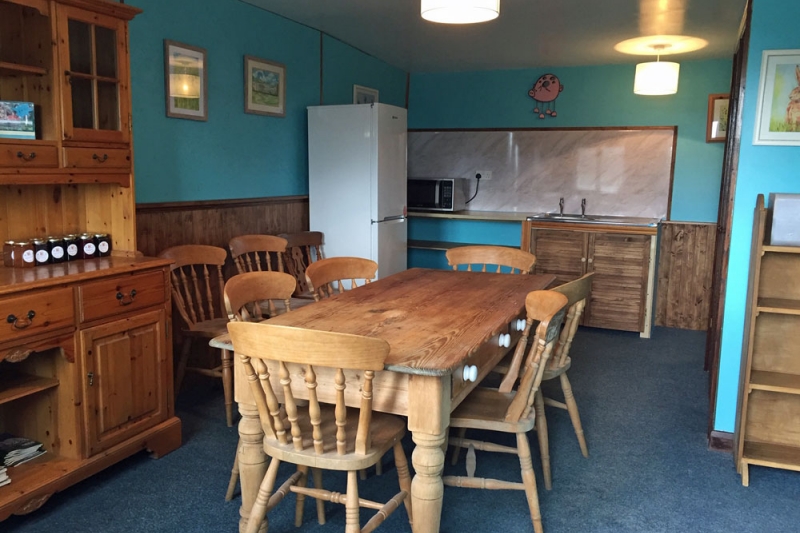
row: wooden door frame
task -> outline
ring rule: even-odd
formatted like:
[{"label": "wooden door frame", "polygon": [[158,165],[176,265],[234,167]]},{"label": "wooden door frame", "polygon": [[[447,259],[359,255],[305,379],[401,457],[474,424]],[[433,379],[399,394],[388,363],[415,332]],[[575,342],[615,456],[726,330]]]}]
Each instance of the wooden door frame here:
[{"label": "wooden door frame", "polygon": [[740,28],[738,45],[734,56],[729,109],[729,127],[724,156],[718,213],[718,218],[708,334],[706,342],[705,369],[709,371],[709,410],[707,431],[710,446],[728,450],[732,450],[733,441],[725,435],[717,435],[714,429],[721,346],[721,336],[724,317],[725,295],[731,237],[731,228],[737,177],[742,128],[742,115],[745,91],[753,0],[748,0]]}]

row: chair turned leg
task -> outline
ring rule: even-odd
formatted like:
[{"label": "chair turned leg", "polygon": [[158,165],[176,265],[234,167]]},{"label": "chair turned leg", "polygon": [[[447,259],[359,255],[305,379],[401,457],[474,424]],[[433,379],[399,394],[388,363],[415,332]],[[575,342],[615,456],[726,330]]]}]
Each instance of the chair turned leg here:
[{"label": "chair turned leg", "polygon": [[526,433],[517,433],[517,446],[521,469],[522,477],[531,517],[535,533],[543,533],[543,528],[536,484],[535,475],[532,466],[531,453]]},{"label": "chair turned leg", "polygon": [[569,380],[566,373],[562,373],[560,378],[567,409],[573,425],[583,456],[588,458],[589,453],[581,423],[577,404],[574,397]]},{"label": "chair turned leg", "polygon": [[238,482],[239,476],[239,472],[238,453],[239,445],[237,442],[237,448],[235,458],[232,469],[228,487],[225,498],[226,501],[231,501],[233,498],[236,486]]},{"label": "chair turned leg", "polygon": [[[326,521],[325,512],[325,501],[321,499],[316,499],[317,513],[318,523],[321,525],[325,525]],[[323,489],[322,476],[322,469],[315,468],[311,470],[312,472],[312,476],[315,488],[321,490]]]},{"label": "chair turned leg", "polygon": [[[301,493],[296,493],[295,527],[302,527],[305,499],[305,495]],[[302,473],[302,475],[295,485],[299,487],[306,487],[308,479],[309,466],[298,465],[297,470]]]},{"label": "chair turned leg", "polygon": [[[456,465],[458,461],[461,447],[457,444],[455,444],[451,459],[451,465]],[[458,438],[462,440],[466,437],[466,428],[458,428]]]},{"label": "chair turned leg", "polygon": [[539,443],[542,466],[544,481],[546,490],[552,490],[552,485],[551,470],[549,452],[549,439],[544,407],[544,400],[541,390],[536,392],[534,405],[536,413],[536,427]]},{"label": "chair turned leg", "polygon": [[233,361],[232,352],[227,350],[221,350],[222,368],[222,379],[226,414],[227,426],[232,428],[233,424],[233,390],[234,386],[233,379]]},{"label": "chair turned leg", "polygon": [[279,466],[281,462],[280,460],[273,458],[269,466],[266,474],[259,488],[256,499],[252,507],[245,533],[258,533],[261,524],[266,521],[266,509],[275,484]]},{"label": "chair turned leg", "polygon": [[192,337],[184,337],[181,350],[181,353],[175,373],[174,395],[177,396],[180,390],[184,378],[189,356],[190,356],[192,345]]},{"label": "chair turned leg", "polygon": [[[345,533],[360,533],[360,513],[359,498],[357,480],[357,471],[348,471],[346,501],[345,505],[346,509],[346,524]],[[251,533],[257,533],[255,531]]]},{"label": "chair turned leg", "polygon": [[395,463],[399,481],[400,489],[406,492],[407,496],[404,502],[408,517],[409,523],[412,527],[413,531],[413,520],[411,496],[411,479],[407,459],[401,443],[397,442],[393,448]]}]

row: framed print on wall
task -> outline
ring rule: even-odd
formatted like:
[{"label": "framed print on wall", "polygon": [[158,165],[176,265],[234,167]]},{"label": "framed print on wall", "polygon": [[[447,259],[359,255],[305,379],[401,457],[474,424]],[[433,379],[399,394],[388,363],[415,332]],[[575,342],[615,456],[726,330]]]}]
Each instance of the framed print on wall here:
[{"label": "framed print on wall", "polygon": [[762,63],[753,144],[758,145],[785,145],[800,146],[800,50],[765,50],[762,55]]},{"label": "framed print on wall", "polygon": [[286,100],[286,67],[282,64],[246,55],[244,59],[245,113],[257,114],[280,117],[284,117],[286,112],[285,104]]},{"label": "framed print on wall", "polygon": [[379,100],[379,92],[378,90],[358,85],[353,85],[353,104],[366,104],[377,103]]},{"label": "framed print on wall", "polygon": [[207,55],[205,49],[192,46],[168,40],[164,40],[165,80],[166,112],[168,117],[207,121]]},{"label": "framed print on wall", "polygon": [[725,142],[727,136],[729,104],[730,98],[728,93],[709,94],[708,105],[706,142]]}]

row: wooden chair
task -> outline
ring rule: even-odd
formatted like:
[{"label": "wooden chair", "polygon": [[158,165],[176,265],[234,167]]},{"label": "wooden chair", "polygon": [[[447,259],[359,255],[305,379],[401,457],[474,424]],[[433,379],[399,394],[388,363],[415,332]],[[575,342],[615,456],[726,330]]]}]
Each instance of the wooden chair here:
[{"label": "wooden chair", "polygon": [[287,272],[295,277],[298,285],[294,296],[299,298],[314,299],[306,277],[306,268],[314,262],[324,258],[323,248],[324,238],[323,232],[311,231],[278,235],[288,241],[284,258],[284,264]]},{"label": "wooden chair", "polygon": [[232,238],[229,242],[232,258],[239,274],[247,272],[264,271],[272,271],[285,272],[283,260],[286,251],[287,241],[281,237],[270,235],[244,235]]},{"label": "wooden chair", "polygon": [[[536,533],[543,532],[535,478],[527,434],[535,426],[537,415],[534,402],[545,368],[557,339],[568,301],[566,296],[552,291],[532,291],[526,298],[527,319],[524,331],[516,350],[524,354],[533,322],[539,321],[529,353],[526,359],[520,385],[515,392],[504,393],[499,390],[479,387],[472,391],[451,415],[450,427],[488,430],[516,434],[517,447],[512,447],[458,437],[450,439],[450,444],[467,448],[467,476],[444,476],[444,485],[468,488],[482,488],[494,490],[525,490],[533,526]],[[522,483],[475,477],[475,450],[516,454],[519,458],[522,474]]]},{"label": "wooden chair", "polygon": [[[403,418],[372,411],[372,384],[375,373],[383,369],[390,345],[381,339],[257,323],[231,322],[229,328],[234,349],[240,357],[257,406],[261,423],[265,431],[264,448],[271,461],[252,508],[246,532],[256,533],[270,510],[289,492],[346,505],[346,533],[371,532],[404,502],[411,522],[410,479],[407,461],[401,443],[406,424]],[[394,452],[401,491],[385,504],[361,499],[358,492],[357,472],[375,464],[390,447]],[[313,467],[347,472],[347,494],[332,493],[319,487],[304,487],[308,469]],[[322,405],[316,393],[317,375],[331,377],[337,385],[335,405]],[[284,461],[297,465],[297,471],[275,491],[275,484],[279,466]],[[368,507],[378,511],[362,529],[359,522],[359,507]],[[298,409],[295,394],[309,398],[307,409]],[[302,515],[300,499],[295,517]],[[359,405],[358,409],[348,409],[347,405]]]},{"label": "wooden chair", "polygon": [[[559,377],[565,402],[543,397],[541,391],[537,391],[535,406],[537,413],[537,433],[539,441],[545,488],[549,491],[552,487],[548,434],[544,406],[548,405],[568,411],[583,456],[588,457],[588,449],[581,423],[578,409],[567,374],[571,364],[569,352],[583,312],[591,291],[593,273],[589,273],[578,279],[564,284],[551,290],[564,295],[568,298],[568,310],[564,326],[555,349],[555,353],[546,367],[542,379],[546,381]],[[502,392],[510,392],[513,384],[507,378],[498,389]]]},{"label": "wooden chair", "polygon": [[479,246],[464,246],[450,249],[446,251],[447,263],[457,271],[461,265],[466,265],[466,270],[473,271],[472,265],[481,265],[481,272],[486,272],[489,265],[496,265],[495,272],[500,273],[503,267],[510,269],[511,273],[529,274],[533,269],[536,259],[535,255],[519,249],[500,246]]},{"label": "wooden chair", "polygon": [[348,280],[352,288],[358,286],[358,280],[362,280],[362,285],[368,283],[375,278],[378,267],[377,263],[368,259],[353,257],[334,257],[320,260],[308,266],[306,270],[306,275],[310,284],[313,296],[316,301],[329,297],[346,290],[344,282]]},{"label": "wooden chair", "polygon": [[221,355],[221,365],[211,369],[187,366],[192,347],[193,340],[198,338],[208,340],[225,333],[228,320],[223,301],[223,290],[224,284],[222,270],[228,252],[222,248],[204,245],[182,245],[169,248],[160,253],[159,257],[168,258],[174,261],[171,267],[171,288],[173,303],[186,325],[182,330],[183,342],[175,377],[175,395],[179,392],[185,373],[189,371],[212,377],[221,378],[223,384],[227,423],[230,428],[233,424],[233,388],[232,355],[224,350]]}]

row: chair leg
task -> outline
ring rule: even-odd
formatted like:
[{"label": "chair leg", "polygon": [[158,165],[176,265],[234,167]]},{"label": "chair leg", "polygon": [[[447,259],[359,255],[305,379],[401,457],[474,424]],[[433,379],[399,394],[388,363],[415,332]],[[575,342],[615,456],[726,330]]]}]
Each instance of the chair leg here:
[{"label": "chair leg", "polygon": [[[325,525],[326,521],[325,512],[325,501],[320,498],[316,499],[317,513],[318,523],[321,525]],[[321,490],[323,489],[322,476],[322,469],[315,468],[311,470],[312,472],[312,476],[315,488]]]},{"label": "chair leg", "polygon": [[[360,510],[358,489],[357,480],[357,471],[348,471],[347,484],[346,505],[346,524],[345,533],[360,533]],[[257,533],[255,531],[251,533]]]},{"label": "chair leg", "polygon": [[[456,444],[453,451],[451,459],[451,465],[456,465],[460,454],[460,446]],[[466,435],[466,428],[458,428],[458,438],[463,440]]]},{"label": "chair leg", "polygon": [[239,445],[237,442],[237,448],[229,483],[225,498],[226,501],[231,501],[234,495],[235,489],[239,479],[239,466],[238,457]]},{"label": "chair leg", "polygon": [[[281,461],[274,458],[271,461],[265,476],[259,488],[255,502],[253,504],[246,528],[245,533],[258,533],[262,522],[266,522],[266,509],[275,484],[279,466]],[[268,525],[266,529],[268,532]]]},{"label": "chair leg", "polygon": [[[301,493],[296,493],[295,527],[302,527],[305,499],[305,495]],[[301,487],[307,487],[309,466],[298,465],[297,470],[302,473],[301,478],[297,481],[296,486]]]},{"label": "chair leg", "polygon": [[222,374],[222,379],[225,403],[227,426],[232,428],[233,424],[233,390],[234,386],[233,379],[233,359],[232,352],[227,350],[221,350]]},{"label": "chair leg", "polygon": [[412,527],[413,531],[413,520],[411,496],[411,479],[407,459],[401,442],[396,442],[393,449],[394,454],[395,464],[398,476],[400,488],[408,494],[404,502],[408,517],[409,523]]},{"label": "chair leg", "polygon": [[539,443],[542,466],[544,481],[546,490],[551,490],[552,486],[551,471],[549,452],[549,439],[547,426],[544,407],[544,400],[542,392],[539,389],[536,393],[534,405],[536,413],[536,427]]},{"label": "chair leg", "polygon": [[573,425],[583,456],[588,458],[589,454],[584,434],[581,423],[577,404],[574,397],[569,380],[566,373],[562,373],[560,378],[567,409]]},{"label": "chair leg", "polygon": [[526,433],[517,433],[517,446],[521,469],[522,477],[531,517],[535,533],[543,533],[543,528],[536,484],[535,475],[532,466],[531,453]]},{"label": "chair leg", "polygon": [[192,345],[192,337],[184,337],[182,345],[181,353],[175,373],[174,395],[177,396],[180,390],[184,378],[189,356],[190,356]]}]

